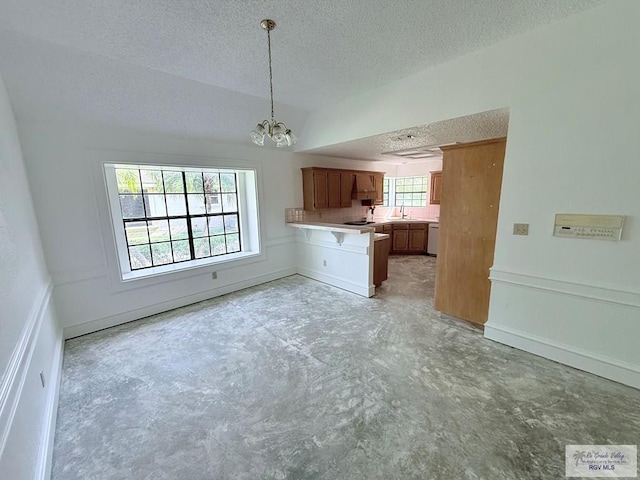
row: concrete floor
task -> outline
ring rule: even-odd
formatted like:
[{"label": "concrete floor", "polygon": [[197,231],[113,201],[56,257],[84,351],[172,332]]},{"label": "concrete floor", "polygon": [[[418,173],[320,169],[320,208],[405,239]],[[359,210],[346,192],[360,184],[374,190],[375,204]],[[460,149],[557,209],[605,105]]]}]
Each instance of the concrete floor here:
[{"label": "concrete floor", "polygon": [[638,444],[640,439],[640,391],[483,339],[479,331],[460,322],[439,318],[432,308],[435,259],[428,257],[391,257],[389,279],[371,300],[298,276],[294,276],[72,340],[66,343],[54,452],[53,479],[328,479],[563,479],[565,444]]}]

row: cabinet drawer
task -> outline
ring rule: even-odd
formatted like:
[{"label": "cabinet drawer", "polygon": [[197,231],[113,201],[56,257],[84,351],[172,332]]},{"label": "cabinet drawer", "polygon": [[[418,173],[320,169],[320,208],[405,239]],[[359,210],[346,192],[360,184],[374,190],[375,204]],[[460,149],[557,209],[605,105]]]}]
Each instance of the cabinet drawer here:
[{"label": "cabinet drawer", "polygon": [[409,228],[409,224],[407,223],[394,223],[393,225],[393,229],[396,230],[408,230]]},{"label": "cabinet drawer", "polygon": [[383,230],[383,233],[389,233],[393,231],[393,225],[384,225],[382,226]]},{"label": "cabinet drawer", "polygon": [[428,226],[428,224],[424,223],[411,223],[410,225],[409,223],[409,228],[413,230],[418,229],[427,230]]}]

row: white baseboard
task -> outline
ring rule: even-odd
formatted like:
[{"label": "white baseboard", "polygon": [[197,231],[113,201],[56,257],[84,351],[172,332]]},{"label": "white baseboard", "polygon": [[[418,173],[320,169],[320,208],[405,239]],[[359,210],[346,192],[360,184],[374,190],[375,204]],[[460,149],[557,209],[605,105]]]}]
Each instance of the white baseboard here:
[{"label": "white baseboard", "polygon": [[149,306],[125,312],[115,315],[101,318],[70,326],[64,328],[64,338],[67,339],[83,335],[122,324],[177,308],[223,295],[296,274],[295,268],[287,268],[241,281],[230,283],[220,287],[193,294],[182,296],[168,301],[155,303]]},{"label": "white baseboard", "polygon": [[46,421],[42,436],[40,443],[40,449],[36,474],[36,480],[49,480],[51,476],[54,443],[58,404],[62,374],[62,369],[64,349],[64,339],[61,330],[56,342],[56,348],[49,377],[49,382],[51,386],[47,399],[45,415]]},{"label": "white baseboard", "polygon": [[563,364],[636,388],[640,389],[640,371],[636,366],[577,348],[506,327],[489,324],[485,324],[484,331],[485,338],[544,357]]},{"label": "white baseboard", "polygon": [[363,285],[352,282],[339,277],[303,267],[297,267],[297,273],[304,276],[345,290],[366,297],[372,297],[375,293],[375,285]]}]

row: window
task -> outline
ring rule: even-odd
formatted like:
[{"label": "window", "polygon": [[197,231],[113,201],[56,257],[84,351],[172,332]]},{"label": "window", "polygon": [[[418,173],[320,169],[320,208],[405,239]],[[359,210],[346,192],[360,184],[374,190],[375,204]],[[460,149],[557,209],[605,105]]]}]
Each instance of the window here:
[{"label": "window", "polygon": [[428,187],[427,176],[418,176],[416,177],[407,177],[389,178],[385,177],[384,190],[383,189],[384,206],[393,206],[420,207],[427,206],[427,197]]},{"label": "window", "polygon": [[258,227],[255,188],[255,172],[227,169],[138,165],[106,164],[105,171],[118,252],[123,279],[134,278],[236,258],[259,250],[257,239]]}]

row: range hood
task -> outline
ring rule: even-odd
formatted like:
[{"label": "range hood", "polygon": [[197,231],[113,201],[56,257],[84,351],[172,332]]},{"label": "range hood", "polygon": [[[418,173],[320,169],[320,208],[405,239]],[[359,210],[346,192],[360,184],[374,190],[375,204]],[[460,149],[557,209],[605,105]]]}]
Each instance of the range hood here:
[{"label": "range hood", "polygon": [[361,200],[376,200],[376,192],[372,176],[365,174],[355,174],[355,188],[352,193],[352,199]]}]

